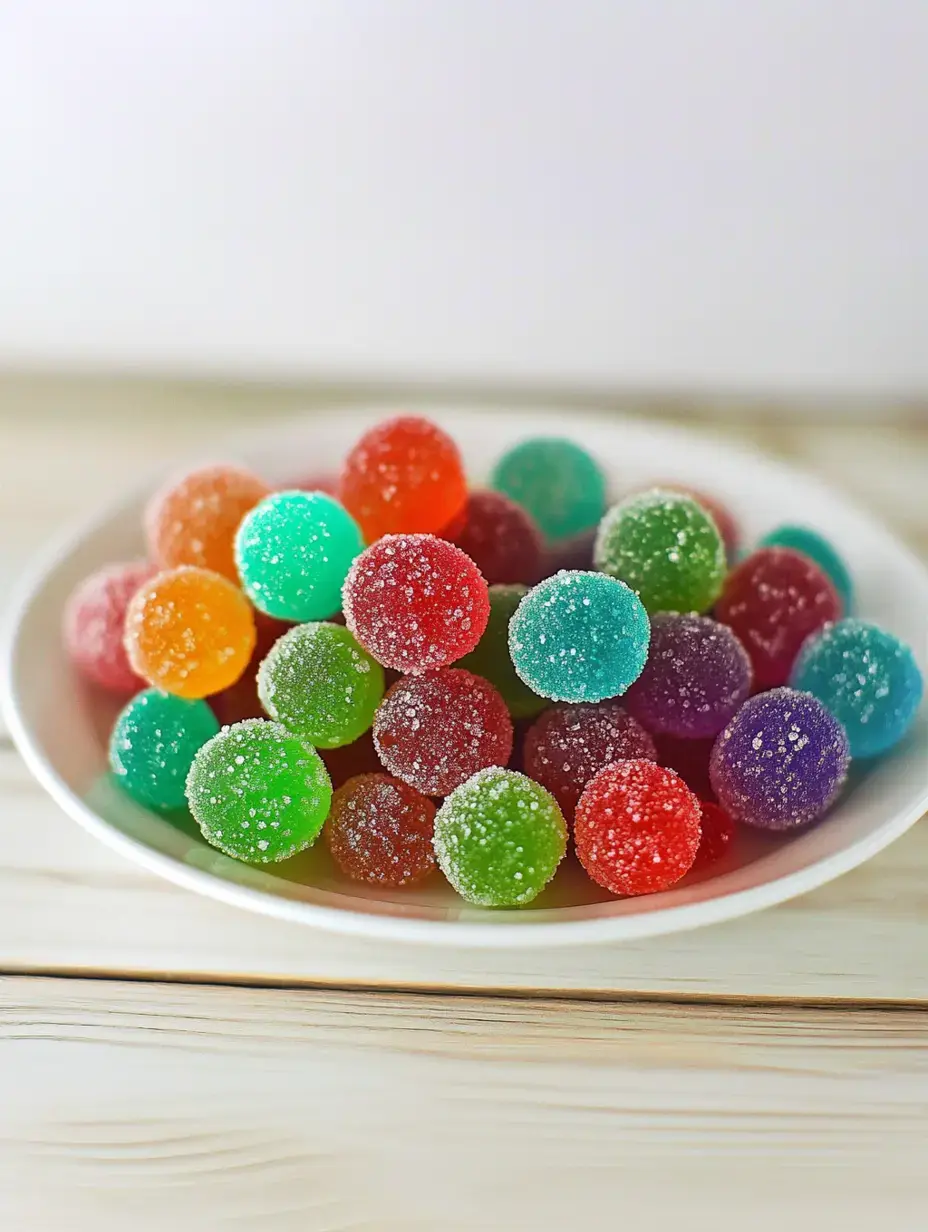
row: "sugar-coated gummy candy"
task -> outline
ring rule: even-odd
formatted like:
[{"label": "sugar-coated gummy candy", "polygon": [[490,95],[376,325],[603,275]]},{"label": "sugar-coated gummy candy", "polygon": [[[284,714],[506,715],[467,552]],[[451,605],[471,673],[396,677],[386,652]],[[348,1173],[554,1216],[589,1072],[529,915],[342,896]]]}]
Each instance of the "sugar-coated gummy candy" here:
[{"label": "sugar-coated gummy candy", "polygon": [[701,839],[693,867],[693,871],[701,871],[720,863],[732,851],[737,838],[737,830],[734,821],[719,805],[713,802],[702,800],[700,804],[701,808]]},{"label": "sugar-coated gummy candy", "polygon": [[911,649],[897,637],[875,625],[858,619],[850,618],[826,626],[806,642],[795,665],[791,679],[792,687],[813,694],[840,721],[848,736],[851,757],[870,758],[886,752],[902,739],[914,721],[923,693],[923,680]]},{"label": "sugar-coated gummy candy", "polygon": [[132,669],[124,643],[124,633],[126,614],[129,603],[141,586],[155,574],[155,568],[146,562],[135,561],[108,565],[85,578],[72,592],[65,607],[63,622],[63,639],[68,656],[80,673],[95,684],[113,693],[129,695],[144,687],[145,681]]},{"label": "sugar-coated gummy candy", "polygon": [[545,536],[552,540],[565,539],[579,534],[596,525],[604,512],[606,501],[606,483],[602,470],[588,452],[570,440],[557,437],[539,437],[526,440],[513,447],[500,458],[492,472],[491,487],[506,495],[529,512]]},{"label": "sugar-coated gummy candy", "polygon": [[593,881],[617,895],[640,895],[666,890],[687,873],[694,863],[701,839],[701,810],[699,800],[676,774],[647,760],[627,760],[605,767],[586,786],[577,805],[574,823],[574,838],[579,859]]},{"label": "sugar-coated gummy candy", "polygon": [[621,695],[640,674],[647,658],[649,639],[649,616],[634,592],[622,582],[597,572],[562,571],[531,589],[521,601],[509,625],[510,654],[517,674],[535,693],[559,701],[597,701]]},{"label": "sugar-coated gummy candy", "polygon": [[515,771],[492,767],[478,772],[448,796],[435,817],[434,847],[439,866],[449,882],[467,902],[486,907],[517,907],[531,902],[551,880],[566,851],[567,826],[555,799],[539,784]]},{"label": "sugar-coated gummy candy", "polygon": [[266,714],[258,695],[257,678],[260,665],[278,639],[293,626],[286,622],[279,621],[254,608],[256,643],[247,667],[240,678],[232,685],[214,694],[208,696],[207,700],[221,726],[230,725],[248,718],[262,718]]},{"label": "sugar-coated gummy candy", "polygon": [[765,830],[784,831],[804,826],[819,818],[836,798],[846,778],[849,761],[848,739],[842,726],[816,697],[788,688],[778,688],[751,698],[718,737],[711,756],[710,775],[719,804],[735,820]]},{"label": "sugar-coated gummy candy", "polygon": [[686,738],[707,738],[716,735],[734,715],[751,692],[752,670],[747,653],[732,630],[707,616],[661,613],[652,617],[650,649],[645,669],[624,697],[626,708],[651,732]]},{"label": "sugar-coated gummy candy", "polygon": [[408,533],[439,533],[461,512],[467,497],[466,481],[459,451],[451,437],[430,420],[413,416],[401,416],[378,424],[363,435],[345,459],[339,478],[339,497],[361,527],[365,539],[369,545],[385,534]]},{"label": "sugar-coated gummy candy", "polygon": [[229,465],[214,465],[195,470],[166,486],[149,501],[143,518],[150,557],[162,568],[191,565],[212,570],[234,581],[238,580],[234,554],[235,535],[244,516],[272,491],[263,480],[246,469]]},{"label": "sugar-coated gummy candy", "polygon": [[444,534],[470,557],[480,570],[488,584],[535,583],[541,575],[543,540],[539,528],[526,510],[501,493],[490,490],[477,490],[469,495],[458,524]]},{"label": "sugar-coated gummy candy", "polygon": [[220,574],[190,566],[183,566],[157,574],[137,590],[126,611],[125,644],[132,669],[152,686],[188,698],[202,698],[233,685],[245,672],[257,640],[253,610],[239,589]]},{"label": "sugar-coated gummy candy", "polygon": [[185,699],[154,689],[146,689],[130,700],[118,716],[109,742],[109,758],[111,770],[124,791],[144,807],[167,811],[185,808],[185,782],[193,760],[199,749],[219,731],[219,724],[206,701]]},{"label": "sugar-coated gummy candy", "polygon": [[341,589],[352,562],[364,547],[357,523],[338,501],[322,492],[289,491],[277,492],[259,503],[242,521],[235,540],[236,560],[242,587],[256,607],[275,618],[297,622],[326,620],[340,610]]},{"label": "sugar-coated gummy candy", "polygon": [[616,701],[603,701],[595,703],[558,703],[542,713],[526,733],[523,756],[525,772],[552,793],[566,816],[571,818],[583,789],[598,772],[614,762],[635,759],[657,760],[656,748],[650,734]]},{"label": "sugar-coated gummy candy", "polygon": [[800,649],[808,636],[841,615],[841,602],[835,587],[820,567],[804,555],[787,548],[769,547],[759,549],[739,563],[729,575],[715,610],[716,618],[733,629],[751,659],[756,690],[770,689],[786,683]]},{"label": "sugar-coated gummy candy", "polygon": [[405,673],[418,673],[450,664],[475,648],[485,630],[489,616],[488,586],[473,561],[455,545],[429,534],[386,535],[357,556],[343,587],[343,605],[347,626],[366,650],[384,666]]},{"label": "sugar-coated gummy candy", "polygon": [[505,703],[495,688],[486,680],[460,668],[445,668],[401,679],[390,688],[378,710],[374,722],[374,742],[383,765],[391,773],[427,795],[445,796],[482,768],[507,765],[512,751],[514,729]]},{"label": "sugar-coated gummy candy", "polygon": [[784,524],[767,533],[760,541],[759,546],[763,547],[772,546],[789,548],[808,557],[818,565],[829,578],[837,591],[842,603],[843,610],[846,614],[852,609],[854,586],[850,571],[842,556],[828,539],[813,529],[802,525]]},{"label": "sugar-coated gummy candy", "polygon": [[741,538],[738,524],[732,512],[718,498],[698,489],[682,484],[662,482],[650,486],[684,494],[696,501],[713,519],[722,537],[729,561],[734,559],[737,554]]},{"label": "sugar-coated gummy candy", "polygon": [[594,548],[595,565],[605,573],[624,582],[637,593],[649,614],[660,612],[701,613],[710,608],[720,593],[727,569],[725,546],[714,520],[691,496],[660,489],[654,489],[628,497],[611,508],[600,523]]},{"label": "sugar-coated gummy candy", "polygon": [[258,673],[258,693],[266,712],[293,733],[304,737],[317,748],[329,748],[352,743],[371,726],[376,709],[383,696],[385,685],[383,669],[357,642],[347,628],[328,622],[313,622],[293,627],[275,643],[261,664]]},{"label": "sugar-coated gummy candy", "polygon": [[331,783],[323,761],[312,745],[271,720],[251,719],[223,729],[197,752],[187,779],[186,791],[189,808],[208,842],[233,857],[249,862],[268,863],[284,860],[313,845],[329,812],[332,794]]},{"label": "sugar-coated gummy candy", "polygon": [[433,841],[435,806],[432,801],[402,781],[383,773],[373,773],[352,778],[335,792],[325,830],[326,838],[336,864],[350,879],[379,886],[402,886],[417,883],[429,875],[435,867]]},{"label": "sugar-coated gummy candy", "polygon": [[548,699],[539,696],[519,678],[513,665],[509,650],[509,623],[521,600],[529,592],[525,585],[490,585],[488,593],[490,609],[488,622],[484,633],[475,649],[459,661],[457,665],[489,681],[501,695],[514,719],[535,716],[549,704]]}]

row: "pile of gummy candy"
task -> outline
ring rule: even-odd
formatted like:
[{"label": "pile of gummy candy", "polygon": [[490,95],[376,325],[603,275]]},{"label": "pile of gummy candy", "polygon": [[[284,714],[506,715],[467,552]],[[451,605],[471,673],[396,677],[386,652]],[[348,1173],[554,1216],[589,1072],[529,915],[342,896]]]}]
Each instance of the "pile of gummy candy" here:
[{"label": "pile of gummy candy", "polygon": [[75,666],[98,686],[131,697],[116,721],[109,748],[111,770],[124,791],[151,810],[188,808],[208,842],[239,860],[264,863],[289,859],[323,835],[346,877],[390,888],[418,883],[438,868],[466,901],[492,908],[527,905],[554,876],[572,837],[577,857],[592,880],[617,896],[654,893],[730,854],[739,826],[786,832],[821,818],[843,788],[851,759],[879,756],[904,737],[920,703],[923,684],[911,650],[891,634],[852,615],[852,580],[836,549],[811,528],[782,525],[745,556],[739,553],[737,524],[715,499],[673,484],[637,491],[608,508],[606,481],[596,461],[575,443],[559,438],[526,439],[498,460],[488,488],[469,490],[458,447],[438,426],[420,417],[398,417],[365,432],[336,476],[277,491],[244,469],[223,464],[191,472],[153,497],[145,514],[149,563],[115,563],[82,582],[65,613],[65,643]]}]

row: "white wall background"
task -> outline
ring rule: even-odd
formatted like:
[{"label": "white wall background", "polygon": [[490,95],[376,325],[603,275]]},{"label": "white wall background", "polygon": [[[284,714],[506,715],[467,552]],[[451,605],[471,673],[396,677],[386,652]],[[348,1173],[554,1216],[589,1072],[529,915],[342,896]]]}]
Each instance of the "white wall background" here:
[{"label": "white wall background", "polygon": [[6,0],[0,6],[0,363],[78,364],[268,375],[332,373],[561,381],[590,385],[909,394],[928,393],[928,6],[920,0],[241,0]]}]

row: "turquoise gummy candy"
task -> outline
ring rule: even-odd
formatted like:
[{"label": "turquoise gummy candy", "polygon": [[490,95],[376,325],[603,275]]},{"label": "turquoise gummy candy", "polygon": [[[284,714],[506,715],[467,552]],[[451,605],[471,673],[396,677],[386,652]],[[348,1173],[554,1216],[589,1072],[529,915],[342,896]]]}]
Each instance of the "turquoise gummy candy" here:
[{"label": "turquoise gummy candy", "polygon": [[331,782],[324,763],[312,746],[277,723],[260,719],[250,719],[224,728],[197,752],[187,779],[187,798],[190,810],[209,843],[239,860],[267,863],[285,860],[311,845],[317,839],[329,810],[332,794]]},{"label": "turquoise gummy candy", "polygon": [[530,903],[552,878],[566,851],[567,827],[554,797],[536,782],[515,771],[494,767],[479,771],[449,795],[435,817],[434,846],[438,863],[449,882],[468,902],[487,907],[514,907]]},{"label": "turquoise gummy candy", "polygon": [[913,722],[923,694],[923,680],[910,648],[896,637],[875,625],[852,617],[826,626],[807,640],[794,667],[791,682],[795,689],[813,694],[846,729],[852,758],[868,758],[882,754],[900,741]]},{"label": "turquoise gummy candy", "polygon": [[598,465],[586,451],[569,440],[560,438],[533,438],[516,445],[499,460],[492,474],[491,487],[509,497],[529,512],[548,539],[557,540],[578,534],[596,525],[603,513],[606,503],[606,485],[604,476]]},{"label": "turquoise gummy candy", "polygon": [[523,598],[509,625],[510,654],[517,674],[535,692],[556,701],[594,702],[622,695],[643,671],[647,657],[651,628],[644,605],[626,584],[601,573],[581,571],[562,571],[537,585]]},{"label": "turquoise gummy candy", "polygon": [[110,737],[109,758],[112,771],[123,790],[143,806],[165,812],[186,807],[185,783],[190,767],[198,750],[219,731],[219,724],[206,701],[185,699],[154,689],[146,689],[135,696],[120,712]]},{"label": "turquoise gummy candy", "polygon": [[719,596],[727,571],[726,551],[721,535],[712,517],[693,498],[677,493],[655,489],[626,499],[610,509],[600,524],[594,549],[596,567],[626,583],[637,592],[648,612],[702,613],[708,610]]},{"label": "turquoise gummy candy", "polygon": [[279,638],[261,664],[258,675],[258,694],[267,713],[293,733],[304,737],[317,747],[333,748],[352,743],[372,726],[375,711],[384,694],[385,682],[383,668],[359,646],[354,636],[344,627],[330,623],[320,622],[297,626]]},{"label": "turquoise gummy candy", "polygon": [[256,608],[277,619],[305,622],[330,618],[341,609],[341,588],[353,560],[365,547],[358,524],[337,500],[321,492],[287,491],[275,493],[259,503],[244,517],[235,539],[236,561],[243,589]]},{"label": "turquoise gummy candy", "polygon": [[510,657],[508,633],[511,619],[523,597],[528,593],[528,587],[520,584],[500,584],[489,587],[490,614],[486,629],[476,648],[455,664],[489,681],[499,692],[513,718],[528,718],[540,713],[548,704],[548,699],[538,695],[518,677]]},{"label": "turquoise gummy candy", "polygon": [[829,541],[817,532],[805,526],[787,524],[778,527],[764,536],[758,546],[773,546],[789,548],[799,552],[809,558],[822,569],[834,585],[842,601],[844,612],[850,613],[853,603],[853,582],[849,569],[841,556]]}]

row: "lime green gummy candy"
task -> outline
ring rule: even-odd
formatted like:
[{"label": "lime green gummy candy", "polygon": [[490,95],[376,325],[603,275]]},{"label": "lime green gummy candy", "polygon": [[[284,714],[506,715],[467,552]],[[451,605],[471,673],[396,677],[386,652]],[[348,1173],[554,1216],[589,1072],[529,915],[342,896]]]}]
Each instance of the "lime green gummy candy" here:
[{"label": "lime green gummy candy", "polygon": [[185,782],[196,752],[219,731],[219,724],[206,701],[185,699],[154,689],[146,689],[138,694],[123,708],[116,721],[109,743],[109,760],[112,771],[123,790],[144,807],[167,811],[185,808]]},{"label": "lime green gummy candy", "polygon": [[498,690],[513,718],[528,718],[537,714],[549,704],[546,698],[541,697],[526,685],[516,673],[509,651],[509,623],[521,600],[528,591],[526,586],[519,584],[500,584],[489,587],[490,614],[486,629],[476,648],[455,665],[486,679]]},{"label": "lime green gummy candy", "polygon": [[317,622],[294,627],[278,640],[260,666],[258,677],[259,697],[267,713],[293,733],[305,737],[316,747],[333,748],[352,743],[372,726],[375,712],[384,694],[385,682],[383,669],[358,643],[348,629],[331,623]]},{"label": "lime green gummy candy", "polygon": [[649,614],[660,612],[703,613],[711,607],[720,594],[727,570],[725,547],[719,531],[710,515],[693,499],[681,494],[659,490],[653,490],[627,498],[610,509],[599,526],[594,551],[595,566],[636,591]]},{"label": "lime green gummy candy", "polygon": [[515,771],[494,767],[479,771],[449,795],[435,817],[434,846],[438,863],[449,882],[468,902],[487,907],[514,907],[530,903],[552,878],[566,851],[567,827],[555,798],[536,782]]},{"label": "lime green gummy candy", "polygon": [[187,801],[207,841],[232,857],[264,864],[283,860],[310,846],[320,833],[330,807],[332,788],[326,768],[315,748],[274,721],[251,719],[224,728],[197,752],[187,779]]}]

